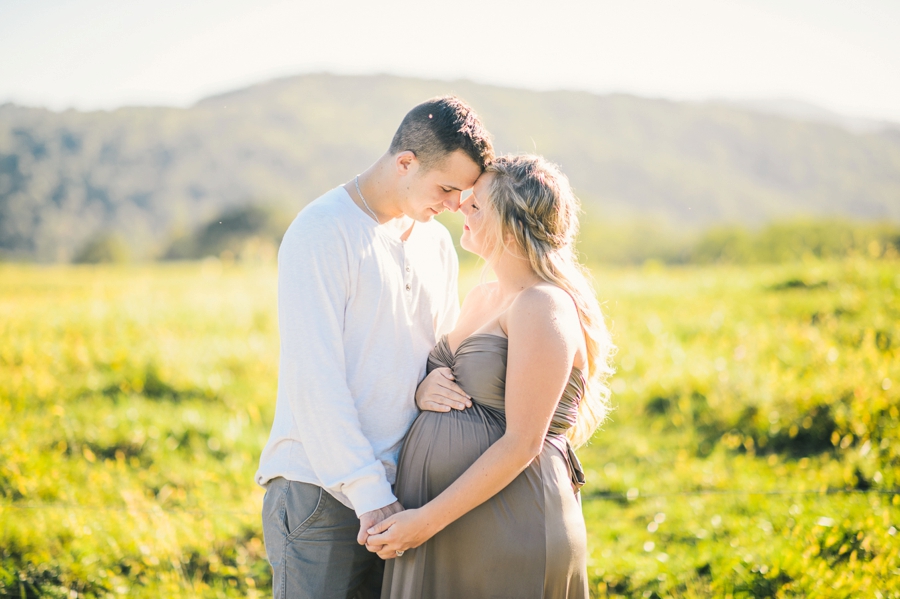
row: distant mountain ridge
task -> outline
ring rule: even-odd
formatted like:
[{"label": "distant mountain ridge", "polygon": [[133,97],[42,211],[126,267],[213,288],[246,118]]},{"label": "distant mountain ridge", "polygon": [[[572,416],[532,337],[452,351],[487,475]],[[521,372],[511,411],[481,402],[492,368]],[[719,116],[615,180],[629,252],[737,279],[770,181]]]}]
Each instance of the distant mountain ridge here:
[{"label": "distant mountain ridge", "polygon": [[736,107],[767,114],[798,120],[836,125],[854,132],[870,132],[893,131],[900,132],[900,123],[876,119],[846,116],[810,103],[786,98],[776,99],[724,102]]},{"label": "distant mountain ridge", "polygon": [[900,217],[900,136],[891,131],[854,132],[832,124],[787,118],[722,103],[692,103],[579,92],[537,92],[482,85],[466,81],[444,82],[385,76],[341,76],[318,74],[279,79],[205,99],[190,108],[132,107],[106,112],[52,111],[11,105],[0,106],[0,257],[66,262],[93,236],[114,231],[127,240],[136,256],[160,256],[174,237],[198,227],[229,208],[247,204],[272,205],[294,212],[328,189],[349,179],[383,153],[403,114],[416,103],[437,94],[456,93],[470,102],[484,119],[500,152],[538,152],[561,164],[581,198],[588,218],[609,220],[646,219],[662,221],[683,229],[722,224],[757,224],[800,216],[899,221]]}]

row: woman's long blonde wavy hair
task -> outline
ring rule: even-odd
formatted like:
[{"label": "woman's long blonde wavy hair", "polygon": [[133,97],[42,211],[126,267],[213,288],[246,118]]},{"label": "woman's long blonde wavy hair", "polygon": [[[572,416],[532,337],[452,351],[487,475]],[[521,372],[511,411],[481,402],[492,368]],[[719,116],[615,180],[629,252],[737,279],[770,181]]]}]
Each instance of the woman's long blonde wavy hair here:
[{"label": "woman's long blonde wavy hair", "polygon": [[[575,301],[587,347],[588,360],[586,393],[579,405],[577,422],[566,435],[575,447],[585,444],[608,415],[610,391],[607,381],[614,371],[610,362],[615,349],[587,271],[578,261],[574,246],[578,230],[579,203],[566,177],[557,166],[536,155],[499,156],[485,168],[485,172],[494,174],[487,203],[493,208],[494,215],[493,238],[493,250],[487,261],[488,268],[505,252],[524,253],[534,271],[544,280],[565,290]],[[509,247],[512,239],[518,248]]]}]

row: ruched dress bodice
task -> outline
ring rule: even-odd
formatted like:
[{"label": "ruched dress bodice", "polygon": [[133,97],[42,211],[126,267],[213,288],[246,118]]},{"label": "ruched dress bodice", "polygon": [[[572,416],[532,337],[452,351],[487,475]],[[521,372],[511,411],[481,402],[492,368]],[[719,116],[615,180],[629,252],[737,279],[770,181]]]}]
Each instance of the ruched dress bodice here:
[{"label": "ruched dress bodice", "polygon": [[[576,491],[584,482],[583,471],[564,433],[576,423],[578,405],[584,395],[585,383],[581,372],[574,368],[557,406],[541,454],[506,488],[450,525],[421,546],[387,562],[382,599],[493,597],[587,599],[586,569],[586,534]],[[404,508],[418,508],[437,496],[473,464],[505,432],[507,403],[506,386],[508,339],[494,334],[476,334],[464,339],[453,353],[444,335],[428,357],[428,373],[439,367],[449,367],[461,388],[472,397],[473,407],[460,411],[421,413],[408,434],[401,454],[395,491]]]},{"label": "ruched dress bodice", "polygon": [[[506,399],[505,389],[508,351],[508,338],[497,335],[477,332],[461,342],[455,353],[450,349],[447,335],[443,336],[428,357],[427,373],[439,367],[450,367],[458,384],[477,404],[502,413],[505,417]],[[567,432],[577,422],[577,410],[585,391],[585,381],[581,370],[576,367],[572,369],[568,382],[559,400],[549,427],[547,440],[561,452],[567,459],[573,486],[578,490],[585,482],[584,473],[579,460],[565,436]]]}]

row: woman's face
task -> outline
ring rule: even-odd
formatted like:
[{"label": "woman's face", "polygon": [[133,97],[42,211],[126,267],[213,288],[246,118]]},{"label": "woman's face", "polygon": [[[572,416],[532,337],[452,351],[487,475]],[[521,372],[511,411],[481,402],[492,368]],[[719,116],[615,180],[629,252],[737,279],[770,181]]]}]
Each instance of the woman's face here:
[{"label": "woman's face", "polygon": [[488,203],[488,194],[495,174],[486,172],[481,175],[477,180],[470,195],[461,202],[459,210],[465,217],[465,224],[460,241],[461,247],[487,260],[492,249],[488,239],[489,222],[487,222],[493,215],[488,213],[491,209]]}]

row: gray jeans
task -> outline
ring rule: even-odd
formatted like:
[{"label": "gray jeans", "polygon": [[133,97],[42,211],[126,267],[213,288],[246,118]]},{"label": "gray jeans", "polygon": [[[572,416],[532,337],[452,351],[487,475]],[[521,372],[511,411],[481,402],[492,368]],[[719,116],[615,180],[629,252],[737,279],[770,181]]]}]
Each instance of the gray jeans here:
[{"label": "gray jeans", "polygon": [[347,508],[320,487],[310,484],[291,481],[279,477],[271,480],[266,486],[262,515],[265,545],[268,559],[273,569],[273,591],[275,599],[377,599],[380,595],[385,562],[356,542],[360,524],[353,510]]}]

